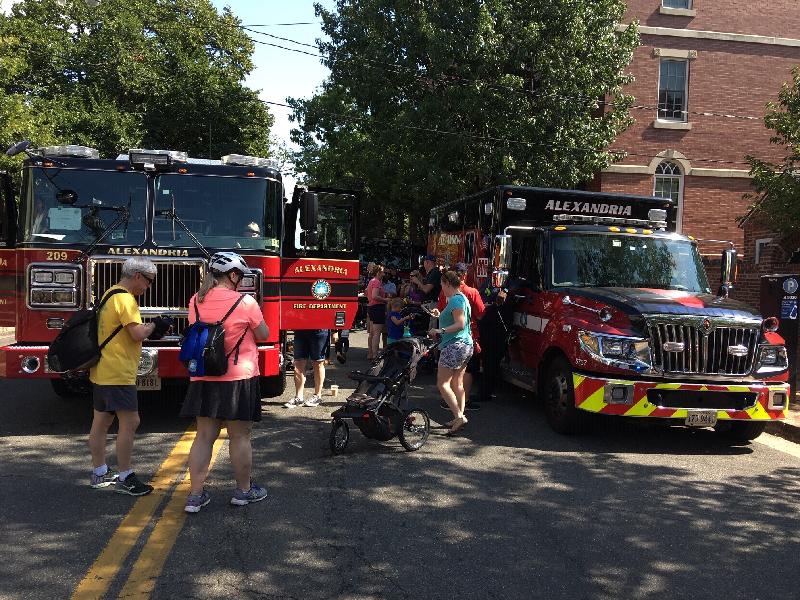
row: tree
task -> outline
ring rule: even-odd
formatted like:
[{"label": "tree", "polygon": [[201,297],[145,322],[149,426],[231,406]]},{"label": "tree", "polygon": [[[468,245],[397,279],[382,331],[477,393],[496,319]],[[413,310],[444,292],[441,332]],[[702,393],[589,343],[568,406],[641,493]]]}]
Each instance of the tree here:
[{"label": "tree", "polygon": [[269,130],[274,120],[255,92],[242,84],[252,67],[253,44],[228,8],[219,14],[209,0],[105,0],[96,7],[89,7],[84,0],[25,0],[14,5],[11,15],[0,17],[0,142],[8,144],[24,136],[36,144],[67,143],[95,146],[107,157],[132,147],[171,148],[188,151],[190,155],[215,157],[232,152],[265,155],[269,152]]},{"label": "tree", "polygon": [[752,156],[747,157],[750,164],[755,194],[749,196],[755,200],[751,208],[758,217],[782,235],[783,243],[787,250],[792,251],[800,247],[800,66],[793,68],[791,81],[783,84],[778,96],[778,103],[769,103],[764,120],[765,126],[776,133],[771,138],[771,143],[783,149],[784,155],[781,162],[764,161]]},{"label": "tree", "polygon": [[554,0],[542,3],[525,0],[363,0],[338,0],[336,12],[315,6],[329,40],[318,45],[331,74],[318,94],[307,100],[290,99],[298,126],[291,134],[301,148],[296,160],[297,168],[317,183],[342,184],[363,181],[370,221],[385,225],[391,235],[421,237],[430,205],[496,184],[507,183],[571,187],[588,180],[611,161],[605,149],[630,123],[627,109],[633,99],[622,94],[626,69],[639,38],[634,26],[620,32],[615,31],[626,10],[622,0]]}]

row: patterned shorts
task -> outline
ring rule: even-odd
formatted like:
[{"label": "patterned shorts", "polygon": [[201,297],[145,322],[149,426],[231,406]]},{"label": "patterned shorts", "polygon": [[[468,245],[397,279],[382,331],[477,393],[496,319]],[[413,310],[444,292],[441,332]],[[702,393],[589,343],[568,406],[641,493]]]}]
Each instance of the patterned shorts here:
[{"label": "patterned shorts", "polygon": [[473,353],[473,345],[457,340],[441,348],[438,366],[448,368],[454,370],[460,369],[466,366]]}]

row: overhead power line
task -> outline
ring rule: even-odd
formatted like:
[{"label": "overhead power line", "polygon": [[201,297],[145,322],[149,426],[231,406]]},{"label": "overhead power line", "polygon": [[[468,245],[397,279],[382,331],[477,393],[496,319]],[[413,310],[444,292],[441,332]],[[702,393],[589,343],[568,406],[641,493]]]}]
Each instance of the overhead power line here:
[{"label": "overhead power line", "polygon": [[[433,133],[439,135],[456,136],[479,141],[523,145],[530,147],[539,147],[551,149],[586,153],[605,154],[621,159],[627,157],[635,157],[652,159],[664,157],[654,154],[646,154],[626,151],[621,149],[614,149],[600,150],[593,148],[578,147],[561,145],[544,142],[536,142],[516,139],[474,134],[468,132],[444,130],[436,128],[392,123],[353,115],[347,115],[326,111],[322,111],[325,115],[352,121],[369,121],[374,124],[385,125],[396,128]],[[690,161],[712,164],[749,166],[749,163],[741,161],[731,161],[719,159],[693,158]],[[260,100],[267,105],[289,108],[293,108],[291,105],[274,101]]]},{"label": "overhead power line", "polygon": [[[525,90],[480,79],[466,78],[457,75],[439,76],[423,75],[415,72],[411,67],[379,61],[362,57],[355,57],[358,62],[379,66],[391,72],[405,72],[417,79],[427,81],[435,81],[447,84],[459,83],[472,84],[486,84],[495,89],[506,90],[522,95],[557,100],[590,103],[600,106],[617,107],[622,105],[618,102],[607,101],[591,97],[570,96],[554,93],[543,93]],[[259,35],[305,47],[317,49],[315,53],[250,38],[255,43],[302,54],[322,59],[331,57],[319,51],[316,45],[251,29],[246,26],[240,26],[244,30]],[[677,111],[686,116],[714,117],[743,120],[762,121],[761,117],[710,111],[685,111]],[[643,110],[656,112],[661,109],[656,105],[639,105],[630,106],[628,110]]]}]

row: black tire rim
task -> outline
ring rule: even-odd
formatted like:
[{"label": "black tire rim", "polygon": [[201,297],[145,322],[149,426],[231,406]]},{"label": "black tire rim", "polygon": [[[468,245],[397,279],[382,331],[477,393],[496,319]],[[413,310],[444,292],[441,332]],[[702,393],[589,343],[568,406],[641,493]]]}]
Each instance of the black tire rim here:
[{"label": "black tire rim", "polygon": [[569,391],[568,382],[565,375],[561,370],[553,374],[550,384],[550,391],[548,399],[548,404],[549,412],[555,417],[559,418],[566,414],[569,409]]}]

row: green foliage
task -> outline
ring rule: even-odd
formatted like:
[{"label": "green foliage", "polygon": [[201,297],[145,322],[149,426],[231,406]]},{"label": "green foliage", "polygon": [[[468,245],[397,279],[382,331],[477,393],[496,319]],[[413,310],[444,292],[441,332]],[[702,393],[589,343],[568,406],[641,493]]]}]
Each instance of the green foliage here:
[{"label": "green foliage", "polygon": [[[99,149],[102,156],[112,156],[131,147],[170,148],[188,151],[190,155],[215,157],[232,152],[267,155],[272,117],[255,92],[242,84],[252,67],[253,43],[239,27],[239,20],[227,9],[219,14],[209,0],[103,0],[98,7],[89,8],[83,0],[25,0],[14,5],[10,16],[0,15],[0,144],[7,146],[24,137],[39,145],[54,143],[90,145]],[[19,162],[3,158],[0,168],[14,168]]]},{"label": "green foliage", "polygon": [[774,130],[775,134],[770,141],[785,152],[781,162],[764,161],[748,155],[755,191],[753,208],[761,218],[783,236],[788,248],[793,249],[800,246],[800,65],[792,71],[792,80],[784,84],[779,93],[778,103],[768,103],[764,121],[767,128]]},{"label": "green foliage", "polygon": [[[639,39],[634,27],[616,33],[626,8],[622,0],[431,0],[425,3],[414,0],[338,0],[336,12],[316,7],[330,41],[319,45],[332,74],[317,95],[307,100],[291,99],[298,128],[292,132],[293,140],[301,146],[295,165],[314,182],[335,185],[364,182],[367,218],[379,234],[422,237],[430,206],[499,183],[571,187],[588,180],[611,161],[609,153],[602,151],[631,123],[627,112],[632,99],[621,92],[629,77],[624,73]],[[614,103],[602,106],[604,98]]]}]

